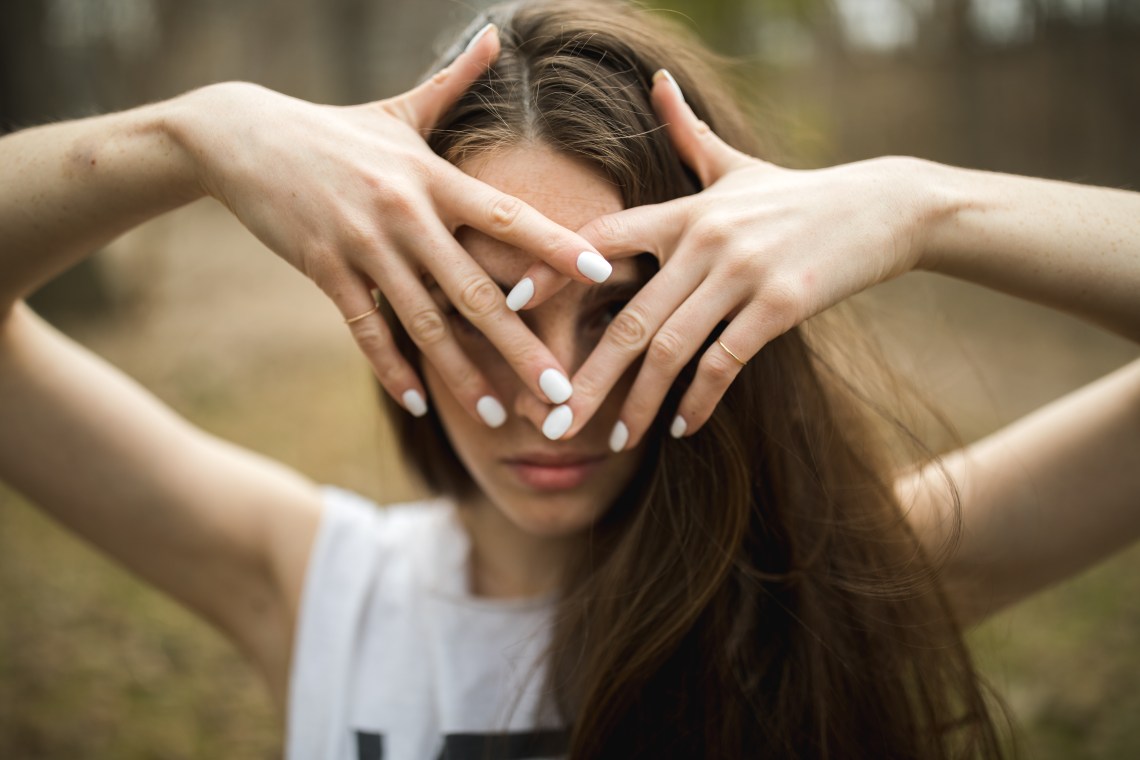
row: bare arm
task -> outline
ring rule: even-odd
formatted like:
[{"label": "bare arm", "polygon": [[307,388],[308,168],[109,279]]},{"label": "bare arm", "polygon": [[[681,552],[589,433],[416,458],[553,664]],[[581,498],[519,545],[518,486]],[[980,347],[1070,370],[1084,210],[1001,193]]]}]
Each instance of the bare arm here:
[{"label": "bare arm", "polygon": [[919,225],[913,232],[920,254],[915,267],[963,279],[1071,313],[1137,342],[1140,336],[1140,193],[1122,190],[950,167],[904,158],[921,178],[928,202],[919,210]]},{"label": "bare arm", "polygon": [[143,221],[202,196],[192,164],[164,128],[165,120],[163,106],[149,106],[121,113],[29,129],[0,139],[0,279],[0,312],[111,239]]},{"label": "bare arm", "polygon": [[63,524],[220,628],[261,667],[276,694],[283,690],[293,620],[309,543],[319,515],[319,496],[313,484],[286,468],[207,435],[167,409],[143,388],[45,323],[18,299],[125,229],[202,195],[194,166],[167,131],[170,103],[99,117],[36,128],[0,139],[0,405],[0,477]]},{"label": "bare arm", "polygon": [[[945,571],[949,590],[965,619],[974,621],[1083,569],[1140,539],[1140,362],[1135,362],[1029,415],[990,436],[945,457],[945,465],[960,491],[963,526],[961,545]],[[921,162],[923,175],[937,188],[923,234],[927,235],[919,266],[991,287],[1072,313],[1136,341],[1140,336],[1140,193],[952,168]],[[933,547],[940,545],[953,519],[948,485],[935,465],[901,476],[895,486],[923,540]]]},{"label": "bare arm", "polygon": [[125,375],[54,330],[20,302],[0,324],[0,477],[55,519],[215,625],[237,643],[266,676],[274,695],[283,695],[295,616],[309,547],[319,519],[319,494],[309,481],[277,463],[209,435],[186,422]]},{"label": "bare arm", "polygon": [[[1044,407],[1005,428],[945,457],[944,465],[959,490],[963,533],[958,550],[952,557],[944,577],[953,602],[966,622],[975,622],[1035,592],[1075,574],[1140,539],[1140,364],[1139,360]],[[932,464],[897,479],[896,491],[921,539],[936,552],[955,519],[949,486],[938,467]]]}]

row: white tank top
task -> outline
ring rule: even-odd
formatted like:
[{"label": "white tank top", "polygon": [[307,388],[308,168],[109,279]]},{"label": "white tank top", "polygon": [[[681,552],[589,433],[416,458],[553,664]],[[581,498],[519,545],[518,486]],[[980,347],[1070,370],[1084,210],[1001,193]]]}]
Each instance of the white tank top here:
[{"label": "white tank top", "polygon": [[[471,596],[468,581],[469,539],[451,502],[439,500],[380,507],[358,495],[332,486],[324,486],[321,522],[306,573],[291,663],[286,744],[287,760],[482,760],[488,758],[558,758],[566,753],[567,732],[558,722],[535,715],[545,669],[534,667],[545,648],[554,598],[494,600]],[[494,754],[484,755],[489,743]]]}]

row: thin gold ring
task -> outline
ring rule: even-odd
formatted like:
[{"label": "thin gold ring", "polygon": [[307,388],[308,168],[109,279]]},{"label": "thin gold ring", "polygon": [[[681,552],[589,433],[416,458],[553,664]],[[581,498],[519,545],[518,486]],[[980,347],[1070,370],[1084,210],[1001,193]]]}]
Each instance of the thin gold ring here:
[{"label": "thin gold ring", "polygon": [[742,366],[746,366],[747,363],[738,356],[721,341],[717,339],[717,343],[734,359]]},{"label": "thin gold ring", "polygon": [[356,316],[349,319],[344,320],[346,324],[351,324],[363,319],[371,314],[375,313],[380,309],[378,304],[366,312]]}]

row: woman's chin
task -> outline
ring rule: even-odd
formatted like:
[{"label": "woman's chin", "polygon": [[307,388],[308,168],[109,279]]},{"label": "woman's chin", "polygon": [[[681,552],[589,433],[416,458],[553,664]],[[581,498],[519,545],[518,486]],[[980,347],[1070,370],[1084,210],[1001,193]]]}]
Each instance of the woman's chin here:
[{"label": "woman's chin", "polygon": [[515,493],[499,502],[501,510],[519,529],[533,536],[549,538],[567,537],[584,531],[600,517],[602,511],[596,498],[590,498],[587,494],[562,492],[548,493],[538,494]]}]

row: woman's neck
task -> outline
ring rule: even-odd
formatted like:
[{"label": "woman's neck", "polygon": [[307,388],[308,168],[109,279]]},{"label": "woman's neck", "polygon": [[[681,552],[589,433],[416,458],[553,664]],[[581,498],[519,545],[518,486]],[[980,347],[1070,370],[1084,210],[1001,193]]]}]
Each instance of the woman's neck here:
[{"label": "woman's neck", "polygon": [[475,596],[491,598],[533,598],[546,595],[557,588],[566,562],[578,544],[579,537],[543,537],[526,533],[483,496],[459,503],[459,518],[471,539],[471,551],[469,561],[469,590]]}]

